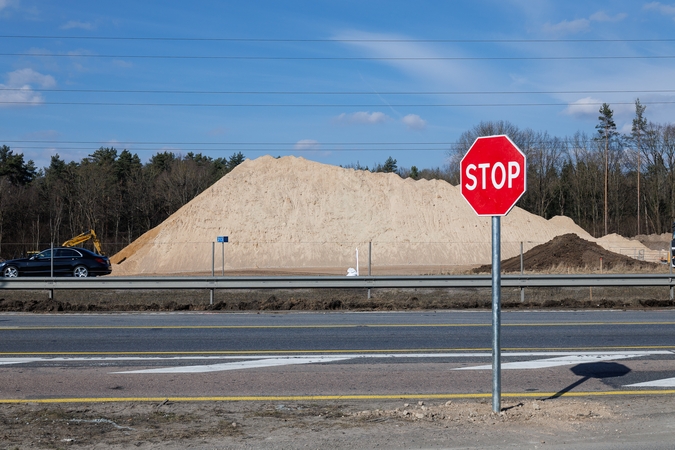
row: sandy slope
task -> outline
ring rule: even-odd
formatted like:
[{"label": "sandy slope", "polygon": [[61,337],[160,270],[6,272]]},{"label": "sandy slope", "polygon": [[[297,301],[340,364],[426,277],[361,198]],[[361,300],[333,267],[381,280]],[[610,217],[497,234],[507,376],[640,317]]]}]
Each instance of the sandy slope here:
[{"label": "sandy slope", "polygon": [[[253,160],[247,160],[163,222],[113,257],[114,274],[209,272],[212,266],[212,243],[217,236],[228,235],[230,243],[225,244],[225,269],[340,267],[348,268],[355,266],[355,249],[359,248],[361,270],[367,265],[368,243],[372,241],[372,265],[378,266],[422,265],[429,266],[475,265],[490,262],[491,218],[477,217],[461,195],[460,190],[444,181],[401,179],[398,175],[360,171],[322,164],[295,157],[274,158],[266,156]],[[506,258],[519,254],[521,241],[525,250],[571,231],[588,240],[595,240],[568,217],[554,217],[549,221],[515,207],[502,221],[502,256]],[[618,236],[611,239],[611,246],[647,248],[636,241],[629,241]],[[215,254],[216,268],[221,269],[221,248],[218,244]]]}]

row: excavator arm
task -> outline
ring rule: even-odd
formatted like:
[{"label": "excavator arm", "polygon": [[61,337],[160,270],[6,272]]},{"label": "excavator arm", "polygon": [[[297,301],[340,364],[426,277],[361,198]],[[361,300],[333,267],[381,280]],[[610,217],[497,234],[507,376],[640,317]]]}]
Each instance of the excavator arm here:
[{"label": "excavator arm", "polygon": [[94,247],[97,253],[103,255],[102,250],[100,242],[95,233],[93,229],[88,232],[83,233],[68,240],[63,243],[62,246],[67,247],[71,247],[76,246],[87,241],[91,239],[93,242]]}]

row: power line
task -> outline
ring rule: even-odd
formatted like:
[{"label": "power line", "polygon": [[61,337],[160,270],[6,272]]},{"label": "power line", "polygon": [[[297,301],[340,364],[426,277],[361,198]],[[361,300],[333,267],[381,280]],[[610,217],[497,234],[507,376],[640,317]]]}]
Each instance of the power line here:
[{"label": "power line", "polygon": [[[175,148],[171,149],[151,148],[129,148],[125,150],[136,152],[161,152],[166,151],[170,153],[181,152],[243,152],[252,153],[275,152],[309,153],[318,151],[325,152],[345,153],[352,152],[362,152],[364,148],[335,148],[322,146],[315,148],[240,148],[235,147],[221,148]],[[440,151],[444,152],[448,150],[450,146],[442,148],[369,148],[368,152],[395,152],[404,151],[409,153],[414,152],[426,152],[431,151],[436,152]],[[90,147],[60,147],[46,146],[51,150],[58,152],[61,151],[83,151],[90,152],[97,149]],[[44,150],[45,146],[24,146],[19,146],[21,150]]]},{"label": "power line", "polygon": [[249,38],[235,37],[231,38],[217,37],[210,38],[198,37],[193,38],[185,37],[164,37],[160,36],[150,37],[86,36],[25,35],[0,35],[0,39],[48,39],[81,40],[124,41],[162,41],[207,42],[241,42],[264,43],[335,43],[366,42],[385,43],[562,43],[589,43],[644,42],[666,43],[675,41],[675,39],[652,39],[648,38],[640,39],[524,39],[514,38],[492,39],[416,39],[374,38],[370,39],[364,38],[327,38],[305,39],[283,38]]},{"label": "power line", "polygon": [[268,56],[247,56],[225,55],[127,55],[105,54],[75,54],[53,53],[0,53],[0,56],[21,57],[35,57],[102,58],[147,59],[187,59],[191,60],[204,59],[218,60],[285,61],[473,61],[493,61],[497,60],[506,61],[517,61],[530,60],[534,61],[545,60],[613,60],[675,59],[674,55],[651,55],[577,56],[511,57],[502,56],[488,57],[394,57],[304,57]]},{"label": "power line", "polygon": [[[188,90],[129,90],[99,89],[62,89],[40,88],[29,88],[33,92],[76,93],[136,93],[159,94],[193,94],[216,95],[523,95],[546,94],[599,94],[622,93],[674,93],[675,89],[643,90],[586,90],[564,91],[380,91],[376,92],[368,91],[251,91],[210,91]],[[2,87],[0,91],[26,91],[26,87]]]},{"label": "power line", "polygon": [[[176,142],[154,141],[125,141],[121,140],[113,142],[89,141],[63,141],[41,140],[3,140],[4,143],[21,144],[44,144],[40,146],[21,146],[21,148],[42,148],[46,145],[85,145],[108,146],[112,147],[129,145],[156,146],[215,146],[228,148],[188,148],[187,150],[199,150],[210,151],[215,150],[274,151],[291,151],[337,150],[356,151],[363,150],[363,148],[344,148],[348,146],[357,147],[387,146],[387,148],[370,148],[366,150],[384,150],[397,151],[428,146],[425,150],[443,150],[445,149],[431,146],[456,146],[464,143],[455,141],[451,142],[316,142],[312,143],[292,142]],[[532,145],[555,144],[595,143],[604,141],[592,138],[583,139],[569,138],[553,138],[545,140],[527,140],[525,147]],[[91,147],[60,147],[58,149],[89,150]],[[302,144],[315,147],[300,148],[294,147]],[[152,148],[141,148],[137,150],[157,150]],[[165,150],[186,150],[185,148]]]},{"label": "power line", "polygon": [[[95,106],[171,107],[235,107],[254,108],[258,107],[281,108],[374,108],[386,106],[382,103],[370,104],[292,104],[281,104],[225,103],[137,103],[115,102],[68,102],[0,101],[0,105],[35,106],[42,105]],[[409,104],[388,104],[389,107],[417,107],[421,108],[434,107],[524,107],[545,106],[550,107],[557,106],[577,107],[596,106],[601,105],[606,102],[588,102],[581,104],[558,103],[467,103]],[[644,101],[643,105],[675,104],[675,101]],[[635,105],[631,102],[612,102],[612,105]]]},{"label": "power line", "polygon": [[[294,145],[298,142],[202,142],[176,142],[154,141],[121,141],[119,142],[128,144],[149,145]],[[361,142],[326,142],[325,145],[444,145],[453,144],[450,142]],[[41,140],[4,140],[4,142],[46,143],[77,144],[99,144],[101,141],[63,141]]]}]

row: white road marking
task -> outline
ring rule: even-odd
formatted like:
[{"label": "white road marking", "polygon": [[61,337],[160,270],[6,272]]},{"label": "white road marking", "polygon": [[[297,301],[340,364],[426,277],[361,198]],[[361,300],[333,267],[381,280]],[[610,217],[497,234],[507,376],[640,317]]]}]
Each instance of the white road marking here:
[{"label": "white road marking", "polygon": [[[167,367],[132,371],[112,372],[117,374],[128,373],[198,373],[242,369],[247,369],[298,364],[324,363],[354,359],[405,358],[491,358],[491,352],[471,353],[454,352],[452,353],[381,353],[373,354],[367,353],[280,355],[261,354],[182,356],[106,356],[12,357],[0,358],[0,365],[12,365],[38,362],[42,363],[61,362],[89,362],[116,363],[128,361],[142,361],[155,364],[194,360],[203,361],[236,361],[192,366]],[[534,369],[592,362],[633,358],[654,355],[674,355],[672,350],[655,350],[653,351],[638,351],[629,353],[617,351],[613,352],[586,352],[582,354],[575,352],[503,352],[502,357],[518,357],[523,358],[550,357],[543,359],[501,364],[503,369]],[[491,364],[459,368],[453,370],[491,370]]]},{"label": "white road marking", "polygon": [[[644,356],[644,354],[634,354],[594,354],[574,355],[536,360],[506,363],[501,364],[502,370],[519,369],[536,369],[595,362],[602,361],[626,359]],[[482,365],[478,366],[457,368],[453,370],[491,370],[493,365]]]},{"label": "white road marking", "polygon": [[201,373],[232,370],[243,369],[249,369],[290,365],[321,363],[337,361],[351,358],[339,357],[292,357],[290,358],[269,358],[267,359],[207,365],[168,367],[153,369],[148,369],[131,371],[111,372],[115,374],[129,374],[184,373]]},{"label": "white road marking", "polygon": [[666,378],[668,379],[663,379],[646,382],[638,383],[627,385],[624,387],[675,387],[675,378]]},{"label": "white road marking", "polygon": [[20,364],[25,363],[29,363],[42,360],[42,358],[4,358],[0,359],[0,365]]}]

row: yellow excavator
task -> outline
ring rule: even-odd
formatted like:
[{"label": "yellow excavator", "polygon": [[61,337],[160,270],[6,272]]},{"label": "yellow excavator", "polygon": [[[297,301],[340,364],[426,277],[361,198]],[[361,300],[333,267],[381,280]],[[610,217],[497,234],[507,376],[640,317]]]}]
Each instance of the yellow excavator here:
[{"label": "yellow excavator", "polygon": [[70,239],[66,241],[61,245],[64,247],[73,247],[85,242],[91,239],[93,243],[95,249],[98,254],[103,255],[100,242],[95,233],[93,229],[88,232],[83,233]]}]

